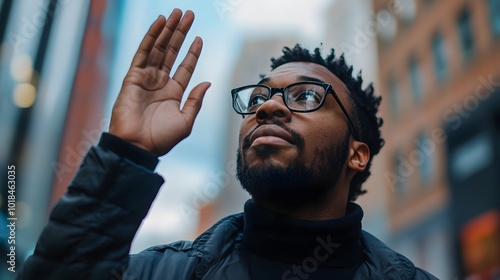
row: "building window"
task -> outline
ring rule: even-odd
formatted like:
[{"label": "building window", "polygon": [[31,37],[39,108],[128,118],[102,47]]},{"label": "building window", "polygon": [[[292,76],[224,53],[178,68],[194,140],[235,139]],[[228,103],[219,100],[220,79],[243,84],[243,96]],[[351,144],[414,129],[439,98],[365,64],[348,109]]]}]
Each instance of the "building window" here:
[{"label": "building window", "polygon": [[434,66],[436,79],[439,83],[445,80],[447,75],[447,67],[446,62],[447,64],[446,48],[444,40],[444,38],[438,33],[434,35],[432,42],[432,46],[434,58]]},{"label": "building window", "polygon": [[410,79],[411,87],[414,101],[419,102],[421,101],[422,97],[422,77],[420,72],[419,65],[415,57],[411,57],[409,65]]},{"label": "building window", "polygon": [[[11,14],[11,8],[13,4],[14,1],[8,1],[0,0],[0,45],[4,40],[5,32],[7,28],[7,24],[9,19],[9,15]],[[6,43],[5,46],[7,45]]]},{"label": "building window", "polygon": [[492,32],[495,36],[500,36],[500,0],[489,0],[490,19]]},{"label": "building window", "polygon": [[396,177],[392,184],[395,192],[398,197],[404,197],[407,191],[407,179],[412,170],[412,167],[408,165],[408,161],[404,159],[403,153],[397,152],[394,160],[394,164]]},{"label": "building window", "polygon": [[381,42],[385,43],[389,43],[390,42],[396,37],[398,29],[397,18],[392,15],[394,14],[392,14],[386,10],[381,10],[377,13],[376,17],[376,21],[379,22],[385,22],[384,28],[380,28],[380,33],[379,31],[380,37],[384,40]]},{"label": "building window", "polygon": [[405,24],[409,24],[413,21],[416,16],[417,12],[417,4],[415,0],[407,0],[403,1],[395,1],[394,4],[398,6],[400,10],[400,15],[402,19]]},{"label": "building window", "polygon": [[410,160],[414,160],[419,166],[419,173],[421,182],[425,184],[430,182],[433,177],[433,170],[435,170],[434,156],[435,152],[435,144],[425,133],[421,133],[417,138],[415,142],[415,153],[410,155]]},{"label": "building window", "polygon": [[458,19],[458,23],[460,42],[461,47],[465,60],[469,59],[473,56],[474,50],[474,46],[473,37],[470,13],[467,11],[463,11],[460,15]]},{"label": "building window", "polygon": [[393,117],[396,117],[398,114],[399,106],[400,106],[398,86],[396,80],[392,77],[389,82],[390,103],[391,112]]},{"label": "building window", "polygon": [[482,133],[474,136],[456,148],[451,155],[451,167],[452,175],[459,180],[463,180],[489,166],[493,159],[494,152],[488,134]]}]

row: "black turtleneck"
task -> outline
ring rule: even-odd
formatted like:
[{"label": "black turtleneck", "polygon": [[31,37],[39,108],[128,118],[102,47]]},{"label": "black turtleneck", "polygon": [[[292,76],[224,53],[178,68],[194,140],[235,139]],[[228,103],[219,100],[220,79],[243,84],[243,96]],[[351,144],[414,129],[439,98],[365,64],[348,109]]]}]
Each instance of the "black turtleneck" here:
[{"label": "black turtleneck", "polygon": [[252,279],[287,279],[291,280],[308,279],[351,279],[362,260],[362,248],[360,242],[362,211],[361,207],[354,203],[348,203],[346,215],[340,218],[332,220],[314,221],[294,219],[258,206],[250,199],[245,205],[244,211],[245,223],[241,252],[248,262]]}]

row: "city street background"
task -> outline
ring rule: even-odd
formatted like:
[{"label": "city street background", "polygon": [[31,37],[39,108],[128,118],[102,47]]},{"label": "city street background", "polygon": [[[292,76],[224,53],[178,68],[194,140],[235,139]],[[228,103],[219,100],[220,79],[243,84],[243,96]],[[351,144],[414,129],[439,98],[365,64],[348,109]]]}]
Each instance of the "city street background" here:
[{"label": "city street background", "polygon": [[[440,279],[500,279],[500,0],[311,0],[307,1],[249,0],[172,1],[108,0],[0,0],[0,167],[6,175],[8,165],[16,165],[16,271],[33,251],[37,239],[55,203],[64,193],[87,150],[98,141],[102,131],[107,131],[112,107],[137,47],[151,24],[160,14],[168,16],[174,8],[194,11],[196,19],[177,60],[178,65],[196,35],[203,39],[204,46],[197,68],[187,91],[200,82],[207,81],[212,83],[190,136],[160,160],[156,170],[166,181],[134,240],[131,252],[137,253],[151,246],[195,237],[224,216],[242,211],[244,202],[249,198],[235,178],[235,160],[239,127],[242,119],[231,107],[230,91],[233,87],[256,83],[260,76],[270,71],[270,57],[279,57],[284,46],[292,47],[297,43],[312,50],[318,46],[325,57],[333,47],[337,55],[343,53],[356,74],[362,70],[365,87],[373,81],[376,94],[383,96],[380,114],[384,119],[382,135],[387,143],[374,159],[371,178],[363,185],[368,192],[357,200],[364,210],[363,228]],[[8,227],[0,228],[0,279],[14,279],[15,275],[7,270]],[[7,222],[7,179],[0,180],[0,220]],[[147,186],[137,186],[147,192]]]}]

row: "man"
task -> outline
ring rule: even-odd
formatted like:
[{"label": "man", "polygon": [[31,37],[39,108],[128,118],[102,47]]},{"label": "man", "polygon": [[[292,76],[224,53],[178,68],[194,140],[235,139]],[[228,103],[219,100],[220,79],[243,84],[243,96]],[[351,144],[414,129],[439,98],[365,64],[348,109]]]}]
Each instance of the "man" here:
[{"label": "man", "polygon": [[154,22],[137,51],[113,109],[109,133],[104,133],[98,146],[90,150],[67,192],[56,206],[32,256],[27,261],[19,279],[322,279],[435,279],[361,229],[362,209],[352,201],[362,192],[361,185],[368,177],[371,159],[383,145],[379,128],[383,122],[376,116],[380,98],[373,95],[373,87],[361,90],[362,78],[352,78],[352,67],[347,66],[343,58],[336,59],[333,53],[324,60],[317,49],[313,54],[297,45],[293,50],[285,48],[283,57],[272,60],[272,71],[257,84],[237,88],[232,91],[233,107],[244,119],[241,127],[238,153],[237,175],[242,185],[253,197],[245,205],[245,211],[222,220],[192,242],[183,241],[151,248],[136,255],[128,256],[131,241],[164,180],[154,172],[158,157],[164,155],[189,134],[210,83],[201,83],[192,90],[181,110],[180,103],[202,49],[202,39],[196,38],[178,69],[171,75],[171,68],[195,16],[189,10],[182,18],[182,11],[175,9],[167,20],[161,16]]}]

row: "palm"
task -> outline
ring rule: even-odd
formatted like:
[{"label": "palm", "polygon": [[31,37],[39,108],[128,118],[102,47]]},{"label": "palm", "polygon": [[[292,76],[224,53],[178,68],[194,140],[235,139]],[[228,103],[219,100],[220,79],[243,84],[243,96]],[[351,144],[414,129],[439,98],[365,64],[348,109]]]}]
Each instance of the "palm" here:
[{"label": "palm", "polygon": [[113,113],[110,128],[110,133],[139,146],[159,156],[166,153],[190,133],[196,116],[199,111],[204,94],[209,87],[209,83],[201,83],[191,91],[181,111],[180,105],[182,97],[193,72],[202,48],[201,38],[196,38],[190,48],[188,53],[173,76],[170,78],[170,71],[185,37],[194,19],[192,12],[187,12],[184,17],[180,19],[182,13],[178,10],[174,10],[167,21],[161,16],[151,27],[140,46],[134,58],[130,69],[125,78],[118,98],[113,108]]}]

